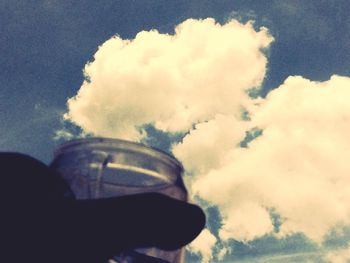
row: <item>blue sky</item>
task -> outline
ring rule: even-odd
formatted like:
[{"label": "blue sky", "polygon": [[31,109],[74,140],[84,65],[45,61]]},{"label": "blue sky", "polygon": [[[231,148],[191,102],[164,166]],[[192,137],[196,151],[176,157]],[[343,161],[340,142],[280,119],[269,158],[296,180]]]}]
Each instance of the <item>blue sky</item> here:
[{"label": "blue sky", "polygon": [[[194,198],[204,206],[208,215],[208,228],[206,234],[188,254],[189,262],[200,262],[205,256],[199,256],[202,248],[209,250],[212,262],[345,262],[350,259],[348,247],[350,225],[347,188],[349,183],[347,177],[348,134],[350,110],[347,104],[350,86],[350,29],[349,6],[346,0],[326,1],[191,0],[159,1],[148,0],[136,1],[93,1],[43,0],[39,1],[0,1],[1,90],[0,95],[0,150],[27,153],[47,163],[51,161],[54,148],[70,136],[78,136],[82,131],[95,135],[138,140],[173,152],[184,164],[188,172],[188,183]],[[246,97],[244,90],[257,88],[258,100]],[[84,90],[93,90],[93,102],[85,95],[75,96]],[[242,109],[249,112],[249,120],[240,120]],[[242,143],[248,133],[260,136],[250,136],[249,142]],[[64,120],[64,113],[74,124]],[[116,108],[106,107],[110,104],[120,105]],[[147,63],[157,56],[155,64]],[[202,89],[203,83],[208,83],[208,88]],[[222,178],[222,184],[216,182],[216,178]],[[177,35],[177,42],[169,36]],[[166,100],[170,93],[174,100]],[[249,224],[255,226],[245,230]],[[174,30],[180,24],[182,29]],[[143,58],[146,62],[138,64]],[[118,100],[120,94],[123,104]]]}]

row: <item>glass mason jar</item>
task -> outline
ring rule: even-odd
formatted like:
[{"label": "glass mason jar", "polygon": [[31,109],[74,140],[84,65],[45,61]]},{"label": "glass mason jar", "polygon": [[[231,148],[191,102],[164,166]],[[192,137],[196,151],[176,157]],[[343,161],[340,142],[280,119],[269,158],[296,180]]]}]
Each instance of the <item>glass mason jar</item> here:
[{"label": "glass mason jar", "polygon": [[[75,140],[61,145],[55,152],[51,167],[60,173],[70,186],[77,199],[95,199],[129,195],[150,192],[158,192],[179,200],[187,201],[187,192],[182,179],[183,168],[180,162],[171,156],[159,150],[145,146],[141,144],[117,139],[97,138],[90,138],[86,139]],[[116,255],[111,261],[122,263],[143,263],[147,262],[184,263],[184,249],[172,251],[166,251],[156,248],[147,248],[145,249],[138,249],[123,255]]]}]

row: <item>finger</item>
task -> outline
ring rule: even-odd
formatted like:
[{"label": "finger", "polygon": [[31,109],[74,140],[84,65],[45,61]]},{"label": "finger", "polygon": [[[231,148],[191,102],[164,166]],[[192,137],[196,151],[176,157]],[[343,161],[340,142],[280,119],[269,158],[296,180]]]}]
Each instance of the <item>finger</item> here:
[{"label": "finger", "polygon": [[74,209],[75,231],[76,235],[81,238],[91,246],[97,246],[101,247],[101,253],[115,253],[137,247],[150,247],[154,246],[162,249],[173,250],[181,247],[192,241],[201,231],[205,224],[205,216],[202,210],[197,206],[173,199],[163,195],[155,193],[142,194],[106,199],[82,201],[77,202]]}]

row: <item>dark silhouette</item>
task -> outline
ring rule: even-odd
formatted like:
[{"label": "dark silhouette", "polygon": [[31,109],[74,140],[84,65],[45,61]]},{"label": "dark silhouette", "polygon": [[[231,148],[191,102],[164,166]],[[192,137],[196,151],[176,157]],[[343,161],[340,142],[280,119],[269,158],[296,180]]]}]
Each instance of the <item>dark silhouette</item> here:
[{"label": "dark silhouette", "polygon": [[0,187],[1,212],[0,217],[0,262],[9,263],[15,262],[42,263],[106,263],[112,256],[124,251],[129,251],[136,247],[147,247],[154,246],[167,250],[172,250],[182,247],[190,242],[198,235],[205,225],[205,217],[203,211],[197,206],[189,204],[155,193],[141,194],[107,199],[79,201],[75,200],[74,196],[63,179],[46,165],[30,156],[16,153],[0,153],[1,180]]}]

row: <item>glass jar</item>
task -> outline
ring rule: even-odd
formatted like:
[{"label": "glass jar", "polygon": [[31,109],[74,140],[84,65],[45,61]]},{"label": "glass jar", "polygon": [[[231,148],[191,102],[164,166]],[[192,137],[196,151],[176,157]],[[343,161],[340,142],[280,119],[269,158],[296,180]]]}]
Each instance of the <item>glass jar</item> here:
[{"label": "glass jar", "polygon": [[[77,199],[97,199],[151,192],[158,192],[179,200],[187,201],[187,192],[182,179],[183,167],[175,158],[164,152],[141,144],[117,139],[97,138],[75,140],[61,145],[55,152],[51,167],[57,171],[67,182],[70,186]],[[114,261],[120,263],[135,263],[154,262],[183,263],[184,253],[184,249],[172,251],[166,251],[155,248],[148,248],[144,249],[137,249],[126,254],[115,256]]]}]

